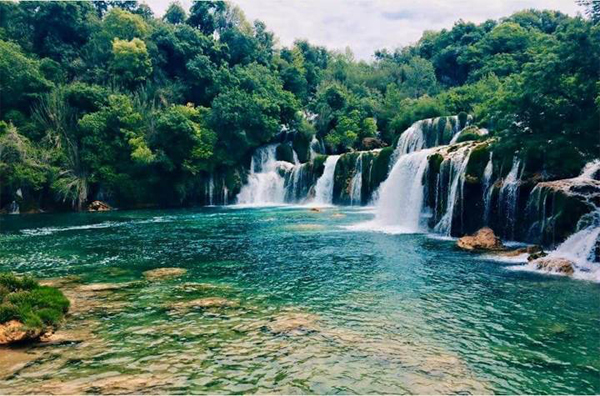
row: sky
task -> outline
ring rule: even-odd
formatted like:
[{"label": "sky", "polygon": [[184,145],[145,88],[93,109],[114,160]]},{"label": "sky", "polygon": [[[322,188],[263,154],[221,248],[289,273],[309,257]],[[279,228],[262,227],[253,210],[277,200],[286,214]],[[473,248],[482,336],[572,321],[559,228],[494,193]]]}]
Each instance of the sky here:
[{"label": "sky", "polygon": [[[573,0],[378,0],[233,0],[244,12],[248,20],[260,19],[265,22],[269,30],[273,31],[283,46],[289,46],[297,39],[307,39],[311,43],[342,51],[349,47],[357,59],[369,60],[376,49],[386,48],[390,50],[416,42],[425,30],[439,30],[450,27],[459,19],[477,23],[490,19],[497,19],[527,8],[558,10],[573,16],[583,11]],[[162,15],[171,0],[146,0],[157,15]],[[192,4],[190,0],[181,1],[186,8]]]}]

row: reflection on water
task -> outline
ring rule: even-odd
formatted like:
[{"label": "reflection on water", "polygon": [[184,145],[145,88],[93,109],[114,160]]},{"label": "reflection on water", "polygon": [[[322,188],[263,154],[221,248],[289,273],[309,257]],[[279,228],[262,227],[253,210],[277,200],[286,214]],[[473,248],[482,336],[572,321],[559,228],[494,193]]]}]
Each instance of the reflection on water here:
[{"label": "reflection on water", "polygon": [[[351,231],[346,226],[370,220],[373,215],[364,211],[330,208],[314,213],[305,208],[211,208],[194,211],[152,211],[10,217],[0,220],[0,270],[11,269],[50,278],[78,275],[61,284],[74,301],[71,318],[51,344],[27,350],[0,351],[5,356],[12,355],[22,368],[2,371],[3,362],[0,358],[0,393],[181,393],[188,392],[219,393],[456,393],[600,393],[600,290],[597,284],[507,270],[506,265],[455,250],[452,241],[432,239],[424,235],[396,235]],[[186,268],[187,272],[178,278],[147,281],[142,272],[161,267]]]}]

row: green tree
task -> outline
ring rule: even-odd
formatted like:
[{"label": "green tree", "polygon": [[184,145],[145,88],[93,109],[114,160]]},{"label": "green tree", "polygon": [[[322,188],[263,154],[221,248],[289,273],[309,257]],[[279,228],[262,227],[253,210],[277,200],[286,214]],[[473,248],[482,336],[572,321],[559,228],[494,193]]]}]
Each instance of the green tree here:
[{"label": "green tree", "polygon": [[111,69],[118,77],[121,81],[130,86],[143,81],[152,73],[152,66],[145,43],[139,39],[135,38],[130,41],[115,39],[113,42],[113,58],[110,65]]},{"label": "green tree", "polygon": [[163,20],[174,25],[184,23],[187,17],[186,11],[182,6],[180,2],[177,1],[170,3],[170,4],[165,13],[163,17]]}]

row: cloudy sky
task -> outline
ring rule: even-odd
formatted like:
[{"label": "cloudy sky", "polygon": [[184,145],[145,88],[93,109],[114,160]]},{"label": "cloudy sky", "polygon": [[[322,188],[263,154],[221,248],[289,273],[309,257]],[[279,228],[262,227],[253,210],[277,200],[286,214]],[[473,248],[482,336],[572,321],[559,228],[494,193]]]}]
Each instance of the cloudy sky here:
[{"label": "cloudy sky", "polygon": [[[573,16],[582,11],[573,0],[380,0],[233,0],[245,13],[249,20],[259,19],[265,22],[270,30],[274,31],[282,45],[290,45],[295,39],[302,38],[307,39],[312,43],[325,46],[330,49],[344,50],[348,46],[357,58],[368,60],[376,49],[385,48],[391,49],[416,42],[425,30],[437,30],[450,27],[459,19],[478,23],[491,18],[496,19],[526,8],[559,10]],[[170,0],[146,0],[159,16],[163,13]],[[187,8],[191,4],[191,0],[181,1]]]}]

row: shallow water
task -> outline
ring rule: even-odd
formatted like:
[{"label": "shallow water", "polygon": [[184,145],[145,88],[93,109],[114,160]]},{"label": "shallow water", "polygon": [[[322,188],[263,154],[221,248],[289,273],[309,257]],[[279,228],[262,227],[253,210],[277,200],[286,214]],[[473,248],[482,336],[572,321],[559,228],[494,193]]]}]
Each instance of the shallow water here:
[{"label": "shallow water", "polygon": [[[79,393],[83,392],[186,393],[382,393],[551,393],[600,394],[600,285],[593,283],[508,269],[513,266],[456,250],[452,241],[415,234],[396,235],[348,229],[350,225],[373,219],[372,212],[348,208],[328,208],[317,214],[301,207],[275,208],[207,208],[195,210],[146,211],[1,217],[0,224],[0,268],[45,278],[79,274],[85,283],[143,281],[143,271],[161,267],[182,267],[189,271],[181,278],[156,282],[140,282],[108,295],[105,308],[69,320],[67,328],[90,328],[88,343],[43,348],[39,359],[0,381],[0,393]],[[228,304],[204,308],[172,309],[172,304],[215,296]]]}]

